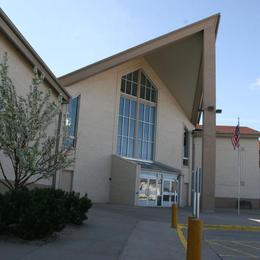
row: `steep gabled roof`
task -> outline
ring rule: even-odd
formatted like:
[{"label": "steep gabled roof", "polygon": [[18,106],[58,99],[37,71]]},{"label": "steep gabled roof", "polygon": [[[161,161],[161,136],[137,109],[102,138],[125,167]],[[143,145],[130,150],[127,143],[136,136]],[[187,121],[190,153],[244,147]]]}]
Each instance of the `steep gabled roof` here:
[{"label": "steep gabled roof", "polygon": [[169,44],[197,33],[212,25],[215,27],[215,32],[217,33],[220,16],[220,14],[216,14],[209,17],[174,31],[166,34],[154,39],[129,49],[107,58],[72,72],[62,76],[59,79],[63,86],[68,86],[74,83],[104,71],[121,64],[130,60],[147,54],[159,48],[169,45]]},{"label": "steep gabled roof", "polygon": [[55,92],[62,95],[64,99],[65,100],[69,100],[70,96],[67,91],[63,88],[55,76],[41,58],[32,47],[8,17],[0,7],[0,30],[15,47],[29,62],[32,66],[36,66],[45,76],[45,80],[48,82]]}]

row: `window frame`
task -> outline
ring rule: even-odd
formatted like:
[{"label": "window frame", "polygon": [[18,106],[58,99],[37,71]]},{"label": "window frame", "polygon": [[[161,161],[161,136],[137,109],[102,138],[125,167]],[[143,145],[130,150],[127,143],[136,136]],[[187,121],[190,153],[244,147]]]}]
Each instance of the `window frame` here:
[{"label": "window frame", "polygon": [[[80,105],[81,99],[81,94],[78,95],[72,96],[71,95],[71,99],[75,99],[76,98],[78,99],[76,111],[75,116],[75,122],[74,135],[75,135],[71,145],[69,146],[75,149],[77,145],[78,133],[79,116]],[[68,106],[67,113],[69,117],[69,103]]]},{"label": "window frame", "polygon": [[[154,160],[156,152],[156,143],[157,123],[157,119],[158,97],[158,88],[154,82],[141,67],[127,72],[120,74],[119,81],[119,100],[117,122],[116,148],[116,153],[123,157],[143,160],[144,161],[150,161]],[[135,121],[134,136],[134,148],[133,157],[125,156],[122,155],[118,153],[117,149],[119,132],[118,131],[120,108],[120,98],[122,97],[127,98],[127,99],[136,101]],[[143,159],[138,156],[138,142],[139,138],[138,134],[139,118],[139,114],[140,104],[148,105],[152,107],[155,107],[154,124],[153,128],[154,128],[153,146],[151,159]],[[136,96],[125,93],[121,91],[121,81],[122,77],[130,73],[135,73],[133,72],[138,71],[137,91],[137,95]],[[154,102],[144,99],[140,97],[141,87],[141,77],[142,73],[152,84],[156,92],[156,98],[155,96],[156,101]],[[122,152],[122,147],[120,152],[121,154]],[[143,141],[143,136],[142,139]]]}]

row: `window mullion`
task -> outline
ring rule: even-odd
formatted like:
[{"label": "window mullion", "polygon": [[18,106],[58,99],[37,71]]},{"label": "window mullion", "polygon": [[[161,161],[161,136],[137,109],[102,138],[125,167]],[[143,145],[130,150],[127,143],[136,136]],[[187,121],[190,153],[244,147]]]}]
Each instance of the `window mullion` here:
[{"label": "window mullion", "polygon": [[121,93],[121,96],[128,99],[135,100],[136,100],[136,97],[135,96],[131,96],[131,95],[125,93]]},{"label": "window mullion", "polygon": [[121,136],[121,140],[120,151],[121,156],[123,152],[123,140],[124,132],[123,134],[124,126],[124,120],[125,106],[125,98],[123,98],[123,108],[122,117],[122,121]]},{"label": "window mullion", "polygon": [[141,81],[141,72],[139,69],[138,74],[137,91],[137,97],[136,108],[135,125],[134,142],[134,157],[137,158],[138,156],[138,135],[139,119],[139,101],[140,97]]},{"label": "window mullion", "polygon": [[132,105],[130,100],[129,105],[129,113],[128,117],[127,121],[128,119],[128,123],[127,138],[127,145],[126,152],[126,156],[128,156],[129,150],[130,135],[130,123],[131,111],[131,107]]}]

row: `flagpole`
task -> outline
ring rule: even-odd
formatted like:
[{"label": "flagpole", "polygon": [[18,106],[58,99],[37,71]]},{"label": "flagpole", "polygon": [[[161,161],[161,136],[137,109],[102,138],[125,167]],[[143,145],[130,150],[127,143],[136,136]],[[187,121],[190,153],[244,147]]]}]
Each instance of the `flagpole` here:
[{"label": "flagpole", "polygon": [[241,175],[240,160],[240,147],[238,147],[238,204],[237,213],[239,217],[240,214],[240,191]]},{"label": "flagpole", "polygon": [[[240,144],[238,147],[238,196],[237,205],[238,203],[237,208],[237,214],[239,217],[240,213],[240,193],[241,177],[241,172],[240,157]],[[238,118],[238,127],[240,123],[239,120],[239,116]]]}]

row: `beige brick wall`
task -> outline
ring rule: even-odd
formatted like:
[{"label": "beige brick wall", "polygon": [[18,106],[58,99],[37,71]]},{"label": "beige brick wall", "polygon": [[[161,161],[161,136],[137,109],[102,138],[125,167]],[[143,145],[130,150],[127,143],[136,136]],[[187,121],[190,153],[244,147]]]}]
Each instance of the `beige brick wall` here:
[{"label": "beige brick wall", "polygon": [[138,180],[139,171],[140,166],[135,163],[126,160],[116,155],[113,155],[112,158],[111,174],[110,187],[110,202],[115,203],[133,205],[135,205],[136,195],[136,184]]},{"label": "beige brick wall", "polygon": [[[109,179],[111,176],[111,155],[116,153],[117,121],[117,117],[119,105],[120,89],[121,76],[137,69],[142,68],[158,88],[157,128],[156,135],[156,146],[155,159],[161,162],[172,166],[181,169],[182,165],[183,134],[184,126],[192,131],[193,127],[172,95],[167,88],[154,72],[144,59],[136,59],[76,83],[66,88],[72,96],[81,95],[80,106],[78,132],[78,142],[76,155],[77,159],[75,168],[73,188],[74,189],[83,193],[87,192],[92,199],[97,202],[105,202],[109,201]],[[185,169],[185,180],[189,181],[190,169]]]},{"label": "beige brick wall", "polygon": [[[31,84],[32,79],[33,75],[33,67],[17,50],[4,35],[0,31],[0,59],[2,60],[5,53],[7,51],[8,59],[9,71],[9,76],[12,80],[12,81],[16,88],[18,95],[25,95],[28,91]],[[3,163],[4,168],[8,176],[8,178],[13,179],[13,173],[10,161],[0,154],[0,159]],[[58,124],[58,117],[54,123],[49,129],[49,134],[53,134]],[[42,91],[46,91],[51,89],[49,84],[45,80],[42,86]],[[52,183],[52,179],[46,179],[39,182],[41,184],[49,185]],[[52,92],[53,94],[52,96],[53,100],[57,100],[57,95]]]},{"label": "beige brick wall", "polygon": [[[216,156],[216,184],[215,197],[220,198],[236,198],[238,193],[238,165],[237,167],[238,155],[236,150],[235,152],[231,143],[230,137],[217,137]],[[241,136],[240,142],[241,150],[241,198],[250,199],[260,199],[260,182],[259,163],[258,142],[257,138],[244,138]],[[201,137],[194,138],[195,148],[195,167],[201,167]]]}]

